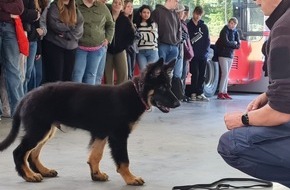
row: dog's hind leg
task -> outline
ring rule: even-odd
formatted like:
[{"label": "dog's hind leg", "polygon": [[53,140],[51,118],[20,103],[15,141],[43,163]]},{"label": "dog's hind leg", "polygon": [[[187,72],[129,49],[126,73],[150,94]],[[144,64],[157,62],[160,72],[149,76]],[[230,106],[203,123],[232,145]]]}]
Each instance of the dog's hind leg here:
[{"label": "dog's hind leg", "polygon": [[127,140],[128,136],[115,135],[114,137],[109,137],[109,144],[111,149],[111,153],[113,158],[115,162],[117,167],[117,171],[123,178],[127,185],[142,185],[145,183],[143,179],[141,177],[137,177],[133,175],[130,171],[129,166],[129,159],[127,149]]},{"label": "dog's hind leg", "polygon": [[105,173],[101,172],[99,168],[99,164],[102,158],[105,145],[106,145],[107,139],[107,138],[103,139],[95,139],[93,143],[92,144],[90,155],[87,162],[89,164],[91,172],[91,177],[93,181],[107,181],[108,179],[108,175]]},{"label": "dog's hind leg", "polygon": [[34,169],[32,170],[39,173],[44,177],[56,177],[58,173],[55,170],[46,168],[41,162],[40,163],[39,157],[41,150],[46,142],[53,137],[57,129],[56,127],[52,127],[50,131],[49,131],[44,139],[40,142],[39,142],[37,146],[32,150],[28,159],[31,169]]},{"label": "dog's hind leg", "polygon": [[51,129],[50,124],[49,127],[47,125],[46,129],[43,125],[42,127],[44,128],[38,127],[30,127],[29,129],[18,146],[13,152],[14,161],[15,163],[16,169],[19,175],[29,182],[38,182],[42,181],[43,177],[40,173],[36,173],[32,171],[28,164],[27,160],[30,155],[32,150],[45,138],[50,131]]}]

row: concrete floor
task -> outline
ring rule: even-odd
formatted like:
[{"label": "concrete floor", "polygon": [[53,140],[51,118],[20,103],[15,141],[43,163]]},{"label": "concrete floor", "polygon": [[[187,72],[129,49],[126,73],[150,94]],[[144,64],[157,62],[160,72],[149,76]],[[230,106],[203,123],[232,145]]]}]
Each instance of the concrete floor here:
[{"label": "concrete floor", "polygon": [[[89,141],[89,136],[86,131],[74,130],[64,127],[65,134],[59,131],[56,135],[45,147],[41,155],[41,157],[46,166],[51,167],[57,170],[59,174],[57,178],[46,178],[40,183],[27,183],[22,178],[18,177],[14,169],[12,154],[13,149],[17,146],[17,141],[9,148],[3,152],[0,152],[0,190],[13,190],[17,189],[26,190],[42,190],[61,189],[78,190],[80,189],[91,190],[170,190],[173,186],[203,183],[211,183],[221,178],[234,177],[250,177],[232,168],[226,164],[218,154],[216,150],[219,137],[226,131],[223,121],[223,116],[225,112],[240,110],[244,110],[249,101],[253,99],[256,95],[244,94],[235,94],[233,100],[225,101],[212,98],[210,102],[204,102],[182,103],[181,107],[174,110],[167,114],[163,114],[156,108],[150,112],[146,112],[141,120],[137,129],[133,131],[129,139],[128,145],[130,161],[130,166],[132,173],[138,176],[142,176],[146,183],[142,186],[127,186],[119,174],[115,172],[115,168],[107,147],[101,165],[101,169],[109,175],[109,182],[94,182],[90,180],[89,166],[86,164],[88,152],[87,146]],[[10,129],[11,120],[2,118],[0,122],[0,142],[7,135]],[[289,189],[281,185],[275,183],[273,188],[268,189],[280,190]]]}]

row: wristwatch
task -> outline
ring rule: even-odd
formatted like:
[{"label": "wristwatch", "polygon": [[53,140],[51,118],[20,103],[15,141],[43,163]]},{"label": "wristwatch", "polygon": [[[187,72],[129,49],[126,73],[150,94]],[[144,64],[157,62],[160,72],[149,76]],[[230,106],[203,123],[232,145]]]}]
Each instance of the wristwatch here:
[{"label": "wristwatch", "polygon": [[249,126],[249,118],[247,113],[246,113],[242,115],[241,119],[242,123],[246,126]]}]

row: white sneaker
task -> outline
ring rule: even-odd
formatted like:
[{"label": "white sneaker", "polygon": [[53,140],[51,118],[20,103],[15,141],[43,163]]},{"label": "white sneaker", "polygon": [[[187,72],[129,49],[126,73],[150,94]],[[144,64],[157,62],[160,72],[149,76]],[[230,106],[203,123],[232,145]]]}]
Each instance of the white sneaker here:
[{"label": "white sneaker", "polygon": [[209,98],[208,98],[203,94],[196,96],[196,100],[198,101],[202,101],[209,102],[210,101]]}]

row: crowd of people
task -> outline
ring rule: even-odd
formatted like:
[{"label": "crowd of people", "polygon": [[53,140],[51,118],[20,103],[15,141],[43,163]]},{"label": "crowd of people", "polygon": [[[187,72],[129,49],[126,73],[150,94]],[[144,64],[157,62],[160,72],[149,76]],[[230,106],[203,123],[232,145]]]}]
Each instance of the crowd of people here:
[{"label": "crowd of people", "polygon": [[[139,71],[143,71],[148,63],[156,62],[161,57],[167,62],[175,58],[176,62],[173,73],[172,86],[173,91],[180,100],[188,102],[196,100],[203,101],[210,101],[203,92],[210,41],[208,27],[201,18],[204,14],[203,8],[197,5],[193,11],[193,16],[189,20],[189,7],[175,0],[165,0],[164,5],[158,4],[154,10],[148,5],[142,5],[135,14],[132,0],[114,0],[109,5],[106,0],[55,0],[51,2],[47,0],[15,0],[5,3],[0,0],[1,11],[0,15],[1,29],[2,30],[0,47],[1,53],[1,81],[0,86],[1,90],[0,113],[3,117],[11,117],[19,100],[28,92],[44,83],[60,81],[70,81],[98,85],[103,83],[113,85],[122,83],[132,78],[135,71],[135,63],[138,64]],[[17,48],[17,39],[14,27],[13,17],[20,17],[29,42],[29,54],[26,58]],[[228,25],[225,35],[231,35],[235,33],[236,20],[230,20],[235,21],[235,25]],[[228,36],[223,36],[238,48],[239,38]],[[184,84],[189,71],[191,75],[191,85]],[[224,60],[222,54],[219,59]],[[229,65],[232,59],[228,58]]]},{"label": "crowd of people", "polygon": [[[204,101],[210,101],[203,93],[204,76],[210,43],[208,27],[201,19],[204,12],[201,6],[195,6],[192,18],[188,20],[188,7],[181,4],[174,0],[165,0],[164,5],[157,5],[155,11],[148,5],[142,5],[133,20],[133,1],[114,0],[109,8],[106,4],[106,0],[56,0],[50,3],[46,0],[0,0],[0,27],[1,79],[0,86],[1,90],[0,115],[7,117],[11,117],[19,100],[28,92],[42,83],[60,81],[74,81],[95,85],[101,84],[104,73],[104,83],[111,84],[119,84],[131,78],[133,74],[135,65],[135,57],[141,71],[145,68],[147,64],[155,61],[162,57],[166,62],[175,59],[176,63],[173,74],[174,80],[180,80],[182,94],[181,99],[185,101],[199,100]],[[271,31],[270,36],[264,47],[267,58],[266,62],[270,81],[268,91],[260,95],[248,105],[246,113],[241,112],[227,113],[224,118],[226,127],[230,130],[222,135],[218,147],[218,152],[228,164],[254,177],[278,182],[290,188],[289,178],[290,154],[288,146],[290,126],[290,81],[289,77],[290,69],[290,29],[289,25],[290,7],[290,0],[255,0],[268,18],[266,23]],[[234,49],[238,49],[240,44],[239,35],[235,29],[238,23],[236,18],[231,18],[221,31],[216,44],[218,58],[222,74],[219,87],[218,99],[231,99],[227,92],[227,80],[229,69],[232,63]],[[21,17],[29,42],[29,55],[24,60],[19,51],[13,18]],[[185,86],[185,80],[188,70],[191,74],[191,85]]]}]

